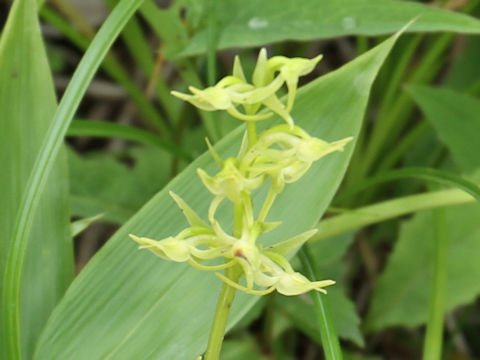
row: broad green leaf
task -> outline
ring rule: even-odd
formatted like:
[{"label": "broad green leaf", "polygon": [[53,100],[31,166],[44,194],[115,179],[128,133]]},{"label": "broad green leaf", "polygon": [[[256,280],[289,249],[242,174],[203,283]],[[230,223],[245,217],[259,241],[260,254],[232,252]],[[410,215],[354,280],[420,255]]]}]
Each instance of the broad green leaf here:
[{"label": "broad green leaf", "polygon": [[[413,219],[402,224],[399,239],[385,269],[376,286],[367,320],[368,328],[372,330],[378,330],[390,326],[403,326],[414,327],[426,322],[428,314],[429,295],[431,291],[434,253],[434,222],[432,210],[417,214]],[[478,220],[480,216],[480,204],[471,204],[458,207],[445,209],[447,234],[449,243],[448,255],[447,286],[445,310],[450,311],[456,307],[473,301],[480,293],[480,263],[477,258],[480,251],[480,229],[478,225]]]},{"label": "broad green leaf", "polygon": [[[212,197],[202,185],[195,173],[200,166],[210,174],[218,170],[210,153],[204,153],[151,200],[117,232],[95,256],[74,282],[50,319],[37,346],[36,359],[66,358],[87,359],[112,358],[119,359],[174,358],[191,359],[204,351],[219,289],[221,284],[214,274],[202,272],[184,265],[162,261],[146,252],[140,252],[128,237],[129,233],[155,238],[159,238],[178,233],[187,224],[178,208],[168,194],[170,190],[179,195],[199,214],[205,214]],[[373,79],[397,38],[392,38],[338,70],[313,82],[300,90],[292,115],[300,126],[315,135],[330,141],[358,134]],[[314,165],[303,179],[288,187],[275,204],[269,220],[283,220],[283,225],[262,237],[262,243],[267,246],[288,238],[312,227],[327,207],[341,180],[353,149],[353,143],[342,153],[336,153],[324,158]],[[235,324],[259,298],[239,293],[233,306],[229,327]],[[239,128],[217,144],[216,149],[222,157],[235,154],[240,143],[243,129]],[[227,229],[232,225],[232,210],[226,206],[219,211],[219,219]],[[264,190],[255,195],[255,203],[265,195]]]},{"label": "broad green leaf", "polygon": [[[0,44],[0,153],[2,170],[0,174],[0,188],[2,192],[0,199],[0,226],[2,233],[0,240],[0,294],[4,294],[4,276],[7,256],[16,213],[29,175],[41,143],[56,107],[56,100],[52,79],[40,33],[34,1],[22,1],[16,0],[12,8],[8,20],[3,31]],[[65,155],[62,149],[49,177],[46,189],[40,200],[39,212],[35,218],[25,258],[20,286],[21,303],[19,309],[20,318],[21,352],[25,360],[32,357],[35,343],[50,313],[73,278],[73,251],[70,237],[68,195],[68,176]],[[8,359],[6,344],[11,339],[9,330],[5,329],[4,307],[9,306],[2,297],[0,312],[0,358]]]},{"label": "broad green leaf", "polygon": [[409,87],[409,91],[437,132],[439,137],[447,146],[457,164],[466,172],[470,172],[480,167],[479,151],[480,117],[480,101],[472,96],[461,94],[455,91],[447,89],[435,89],[424,86]]},{"label": "broad green leaf", "polygon": [[170,156],[158,148],[144,148],[134,148],[129,150],[123,155],[134,161],[133,168],[129,168],[118,160],[114,155],[108,153],[79,155],[73,151],[69,151],[69,163],[71,179],[71,188],[70,195],[72,216],[91,217],[100,213],[104,214],[101,220],[122,225],[149,199],[154,195],[167,183],[170,172]]},{"label": "broad green leaf", "polygon": [[[412,32],[450,31],[454,32],[480,34],[480,21],[468,16],[412,2],[393,0],[324,0],[320,2],[315,1],[289,0],[265,0],[260,2],[255,0],[234,0],[226,2],[219,2],[218,7],[219,31],[218,49],[237,47],[250,47],[259,46],[266,43],[277,42],[288,39],[301,41],[350,35],[378,35],[391,33],[396,31],[416,16],[422,15],[407,31]],[[193,55],[205,52],[206,44],[206,29],[195,35],[180,55]]]}]

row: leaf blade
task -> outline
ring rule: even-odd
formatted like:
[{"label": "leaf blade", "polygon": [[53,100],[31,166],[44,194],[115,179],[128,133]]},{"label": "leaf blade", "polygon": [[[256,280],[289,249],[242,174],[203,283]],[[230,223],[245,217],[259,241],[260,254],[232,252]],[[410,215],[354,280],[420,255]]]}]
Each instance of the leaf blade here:
[{"label": "leaf blade", "polygon": [[0,304],[0,358],[32,357],[34,345],[50,313],[73,278],[73,251],[69,230],[68,175],[64,149],[60,149],[59,157],[54,164],[45,190],[40,199],[39,212],[33,220],[32,231],[29,237],[30,241],[25,254],[26,260],[20,265],[24,275],[16,281],[22,298],[17,298],[17,333],[13,336],[4,313],[12,304],[3,297],[8,285],[3,275],[17,271],[7,259],[8,252],[12,250],[11,237],[16,213],[37,153],[56,107],[56,97],[50,70],[41,36],[34,1],[16,1],[12,7],[0,41],[0,113],[5,115],[0,117],[0,147],[2,170],[0,174],[0,187],[3,191],[0,197],[0,226],[2,230],[0,241],[0,292],[2,296]]},{"label": "leaf blade", "polygon": [[[476,34],[480,33],[480,22],[472,17],[411,2],[405,2],[390,0],[323,0],[320,7],[318,2],[306,2],[299,0],[292,1],[286,0],[269,0],[259,3],[254,0],[237,0],[221,4],[218,17],[222,19],[222,25],[219,29],[218,49],[224,49],[234,47],[253,47],[268,43],[286,40],[294,40],[303,41],[352,35],[365,35],[369,36],[389,34],[399,30],[404,24],[421,14],[417,22],[409,28],[407,32],[422,32],[443,31],[460,32]],[[206,30],[197,33],[179,56],[189,56],[205,52],[206,42]]]}]

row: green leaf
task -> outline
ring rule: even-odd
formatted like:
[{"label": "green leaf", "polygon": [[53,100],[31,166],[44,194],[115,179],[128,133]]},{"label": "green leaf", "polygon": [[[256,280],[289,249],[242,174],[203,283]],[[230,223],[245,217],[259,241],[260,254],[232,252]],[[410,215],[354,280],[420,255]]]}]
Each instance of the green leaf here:
[{"label": "green leaf", "polygon": [[74,120],[68,130],[67,136],[80,136],[103,137],[111,137],[134,141],[148,145],[152,145],[164,149],[172,154],[177,156],[182,159],[190,162],[192,158],[188,152],[169,141],[167,141],[152,133],[139,128],[111,122],[82,120]]},{"label": "green leaf", "polygon": [[406,178],[415,178],[428,181],[437,182],[437,183],[456,187],[468,193],[480,201],[480,189],[478,185],[461,177],[451,172],[425,167],[408,167],[381,173],[379,175],[368,178],[361,181],[343,191],[336,199],[340,201],[366,189],[372,186],[395,180]]},{"label": "green leaf", "polygon": [[[10,341],[7,344],[7,351],[11,353],[10,358],[15,359],[20,357],[20,320],[19,311],[21,304],[21,282],[29,238],[42,195],[47,186],[50,175],[63,144],[63,140],[74,114],[77,109],[83,95],[106,53],[123,26],[141,3],[141,0],[122,1],[115,9],[99,31],[74,74],[45,134],[26,184],[20,201],[12,230],[11,245],[7,254],[3,299],[7,305],[3,309],[5,327],[8,331]],[[38,38],[38,22],[34,14],[27,18],[19,15],[20,31],[31,31],[35,36],[28,36],[29,40]],[[36,11],[35,4],[26,1],[18,0],[14,5],[25,10],[24,6],[29,7]],[[22,54],[22,59],[34,60],[29,51]],[[16,96],[20,98],[24,95],[19,92]],[[7,25],[6,34],[9,30]],[[27,108],[36,111],[34,108]]]},{"label": "green leaf", "polygon": [[[315,1],[289,0],[266,0],[259,2],[255,0],[233,0],[226,2],[220,2],[218,6],[218,18],[220,22],[218,30],[219,38],[217,48],[222,49],[236,47],[252,47],[288,39],[301,41],[350,35],[378,35],[391,33],[400,29],[403,25],[417,16],[422,15],[407,31],[412,32],[422,32],[447,31],[476,34],[480,33],[480,22],[472,17],[412,2],[389,0],[324,0],[320,3]],[[206,38],[207,30],[203,30],[195,35],[180,55],[186,56],[204,53],[206,48]]]},{"label": "green leaf", "polygon": [[411,86],[408,90],[422,110],[437,132],[439,137],[447,146],[457,164],[466,172],[470,172],[480,167],[480,160],[478,154],[478,148],[480,129],[480,101],[472,96],[461,94],[455,91],[446,89],[435,89],[425,86]]},{"label": "green leaf", "polygon": [[[0,240],[0,295],[5,293],[4,275],[5,271],[18,271],[12,267],[6,268],[7,255],[11,246],[10,240],[16,215],[22,195],[36,156],[56,107],[56,97],[36,14],[36,6],[34,1],[15,1],[0,40],[0,150],[1,157],[0,188],[2,192],[0,199],[0,226],[2,233]],[[30,240],[22,267],[23,275],[20,281],[21,301],[19,308],[20,318],[21,354],[24,359],[32,358],[34,345],[50,313],[63,294],[73,277],[73,251],[70,237],[68,197],[68,179],[66,159],[62,149],[49,177],[47,187],[40,200],[39,211],[34,219]],[[16,340],[5,326],[4,308],[11,305],[2,297],[0,313],[0,359],[16,359],[13,353],[7,354],[7,342]]]},{"label": "green leaf", "polygon": [[[211,174],[218,169],[210,153],[204,153],[163,190],[154,197],[109,240],[84,269],[72,285],[46,326],[37,348],[36,359],[66,358],[87,359],[110,358],[120,359],[171,358],[193,359],[204,351],[221,282],[213,274],[201,272],[185,265],[162,261],[148,253],[137,251],[136,246],[128,237],[128,233],[156,238],[161,238],[179,232],[187,225],[182,213],[168,194],[170,190],[179,195],[199,214],[206,214],[212,196],[202,185],[195,173],[199,166]],[[300,126],[315,135],[330,141],[358,134],[373,80],[397,38],[392,38],[340,69],[311,83],[300,90],[292,115]],[[343,176],[353,149],[353,144],[346,147],[345,152],[330,155],[317,162],[301,180],[290,186],[282,193],[271,212],[271,219],[283,221],[283,225],[262,237],[262,243],[267,246],[312,228],[331,200]],[[222,157],[234,155],[238,150],[244,128],[240,127],[216,145],[216,149]],[[235,324],[259,298],[254,296],[239,293],[233,306],[229,326]],[[232,225],[232,210],[226,206],[219,210],[219,220],[227,228]],[[255,195],[256,205],[266,195],[264,191]],[[280,124],[282,119],[274,118]]]},{"label": "green leaf", "polygon": [[91,224],[99,220],[103,217],[103,214],[99,214],[92,217],[87,218],[83,218],[75,221],[70,224],[71,236],[74,237],[78,235],[88,228]]},{"label": "green leaf", "polygon": [[[433,211],[426,211],[416,215],[413,219],[402,225],[399,239],[385,269],[378,282],[374,292],[370,310],[367,320],[369,329],[374,330],[379,330],[389,326],[403,326],[414,327],[426,322],[428,314],[429,297],[433,276],[434,242],[434,220]],[[478,203],[445,209],[446,221],[446,235],[449,241],[445,311],[451,311],[456,307],[473,301],[480,293],[480,263],[477,258],[480,251],[480,229],[477,224],[480,216],[480,206]]]}]

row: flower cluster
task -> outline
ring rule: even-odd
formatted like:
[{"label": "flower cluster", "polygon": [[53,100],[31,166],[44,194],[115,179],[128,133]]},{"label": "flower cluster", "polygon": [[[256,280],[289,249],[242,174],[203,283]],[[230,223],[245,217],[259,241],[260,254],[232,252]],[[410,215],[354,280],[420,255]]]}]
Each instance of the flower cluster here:
[{"label": "flower cluster", "polygon": [[[227,76],[218,82],[215,86],[200,90],[192,86],[188,87],[193,95],[189,95],[173,91],[173,95],[192,104],[200,109],[208,111],[224,110],[234,117],[246,121],[257,121],[266,119],[276,113],[280,116],[292,127],[294,123],[290,113],[293,106],[299,77],[310,73],[321,59],[321,54],[313,59],[289,58],[278,56],[267,59],[266,49],[262,49],[259,54],[258,60],[252,76],[252,84],[248,83],[238,57],[235,58],[232,76]],[[276,94],[283,84],[287,84],[288,96],[286,104],[282,103]],[[261,114],[257,114],[264,106],[271,111]],[[242,105],[244,113],[237,108]]]},{"label": "flower cluster", "polygon": [[[278,194],[282,192],[286,184],[295,182],[305,174],[314,162],[332,152],[341,151],[352,138],[347,138],[330,143],[311,136],[306,131],[295,125],[290,113],[293,106],[299,77],[311,72],[322,56],[313,59],[289,58],[279,56],[267,59],[266,52],[262,48],[250,84],[246,80],[239,59],[235,60],[233,75],[225,77],[214,86],[203,90],[190,87],[191,95],[174,92],[175,96],[185,100],[206,111],[224,110],[240,120],[251,122],[262,120],[276,113],[285,120],[286,124],[274,126],[264,131],[257,137],[254,127],[249,126],[236,157],[222,159],[208,142],[209,150],[220,168],[219,172],[212,176],[201,169],[196,170],[204,185],[214,196],[208,211],[208,224],[179,196],[170,191],[172,197],[184,214],[190,226],[175,236],[171,236],[159,241],[130,235],[132,239],[161,258],[178,262],[187,262],[198,269],[215,271],[235,267],[240,275],[245,276],[245,285],[239,284],[238,277],[232,278],[217,272],[217,274],[226,284],[250,294],[263,295],[276,290],[283,295],[296,295],[312,290],[325,292],[324,287],[334,284],[331,280],[311,282],[301,274],[293,270],[286,257],[305,243],[317,231],[311,230],[264,249],[257,241],[260,236],[279,226],[281,222],[267,222],[266,218]],[[219,206],[225,199],[234,204],[234,227],[232,235],[225,231],[216,219],[216,213]],[[266,183],[268,187],[268,192],[256,218],[251,194]],[[277,92],[285,84],[288,92],[285,104],[278,98]],[[258,113],[263,107],[267,108],[267,112]],[[222,263],[215,263],[217,258],[223,259]],[[244,113],[239,110],[238,106],[243,106]]]}]

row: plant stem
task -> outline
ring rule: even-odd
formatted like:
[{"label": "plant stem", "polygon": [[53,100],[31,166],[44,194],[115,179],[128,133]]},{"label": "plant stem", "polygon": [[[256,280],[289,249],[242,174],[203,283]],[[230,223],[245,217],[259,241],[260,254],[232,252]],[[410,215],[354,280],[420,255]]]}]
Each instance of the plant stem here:
[{"label": "plant stem", "polygon": [[445,209],[438,209],[434,211],[435,231],[435,255],[433,269],[433,282],[430,296],[429,315],[424,343],[423,356],[423,360],[432,360],[441,358],[442,348],[443,327],[444,311],[447,275],[447,261],[448,239],[446,232],[446,228]]},{"label": "plant stem", "polygon": [[349,231],[354,230],[390,219],[423,210],[470,203],[477,201],[474,197],[460,189],[452,189],[407,196],[351,210],[350,212],[323,220],[317,225],[318,233],[313,236],[308,243],[312,243]]},{"label": "plant stem", "polygon": [[252,121],[248,121],[250,122],[247,122],[247,127],[248,141],[249,139],[248,146],[249,148],[254,145],[257,141],[256,124],[256,123]]},{"label": "plant stem", "polygon": [[[225,333],[229,313],[236,293],[236,289],[223,282],[223,284],[217,305],[216,311],[211,330],[208,344],[204,359],[207,360],[218,360],[220,353]],[[239,274],[236,266],[226,269],[226,276],[230,279],[236,282],[239,278]]]},{"label": "plant stem", "polygon": [[[206,352],[203,360],[218,360],[220,353],[225,333],[229,313],[237,290],[224,282],[223,283],[217,304],[216,311],[210,333]],[[234,225],[233,234],[236,238],[240,236],[242,228],[243,207],[239,204],[234,204]],[[226,277],[235,282],[237,282],[241,274],[238,270],[238,265],[226,269]]]},{"label": "plant stem", "polygon": [[[342,354],[334,324],[331,316],[329,304],[327,296],[316,291],[312,291],[311,294],[314,305],[314,309],[321,338],[324,354],[326,360],[335,360],[342,359]],[[318,268],[307,244],[299,251],[299,256],[306,275],[313,281],[319,280]]]},{"label": "plant stem", "polygon": [[261,222],[265,221],[267,215],[272,206],[277,194],[273,189],[271,185],[267,195],[267,196],[263,205],[260,212],[257,220]]}]

